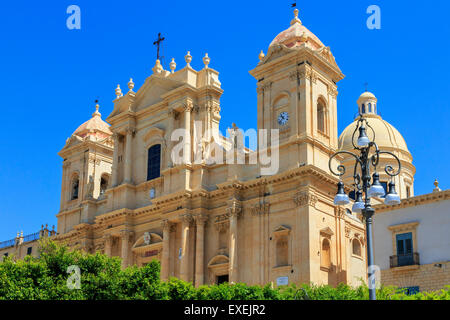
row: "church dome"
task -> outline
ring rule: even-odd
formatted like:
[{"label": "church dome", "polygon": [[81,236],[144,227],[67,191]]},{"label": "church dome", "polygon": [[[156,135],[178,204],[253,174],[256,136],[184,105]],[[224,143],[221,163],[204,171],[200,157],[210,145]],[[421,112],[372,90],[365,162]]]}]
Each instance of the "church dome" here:
[{"label": "church dome", "polygon": [[[375,132],[375,141],[379,148],[387,148],[392,149],[392,148],[409,153],[405,140],[398,130],[389,123],[381,118],[381,116],[377,115],[377,99],[373,93],[367,91],[360,95],[357,101],[359,112],[359,114],[364,116],[367,120],[369,125],[373,128],[373,131],[368,127],[367,132],[369,139],[373,140],[373,135]],[[352,137],[355,130],[359,117],[358,116],[352,124],[351,124],[344,130],[339,139],[339,149],[344,150],[353,150]],[[355,135],[355,141],[358,137],[358,134]]]},{"label": "church dome", "polygon": [[297,47],[304,43],[308,46],[315,50],[325,47],[323,43],[319,39],[316,35],[315,35],[303,25],[301,21],[298,17],[298,9],[295,9],[294,12],[295,17],[291,22],[291,26],[287,29],[278,34],[273,40],[269,46],[269,48],[273,46],[282,44],[289,48]]},{"label": "church dome", "polygon": [[[374,94],[369,92],[364,92],[357,101],[359,109],[359,116],[349,125],[345,129],[339,137],[338,147],[340,151],[344,151],[355,152],[352,138],[355,146],[359,135],[359,131],[354,134],[359,119],[362,115],[367,121],[367,123],[372,129],[366,128],[367,135],[371,141],[374,140],[380,150],[392,152],[399,158],[402,168],[399,175],[393,179],[397,187],[397,191],[402,199],[413,196],[414,192],[414,180],[415,168],[412,162],[412,156],[403,137],[397,129],[377,114],[377,105],[378,101]],[[380,154],[378,169],[381,181],[386,187],[391,178],[383,171],[387,165],[395,165],[395,161],[391,155],[385,154]],[[343,177],[343,182],[350,186],[354,183],[352,166],[354,165],[354,161],[353,157],[344,154],[342,159],[341,164],[348,169]]]},{"label": "church dome", "polygon": [[92,118],[87,121],[78,127],[73,134],[82,138],[84,138],[87,136],[93,136],[98,139],[105,138],[112,135],[112,133],[107,123],[101,119],[101,115],[98,110],[100,105],[96,104],[96,111],[92,114]]},{"label": "church dome", "polygon": [[[375,133],[375,141],[380,149],[392,148],[409,153],[406,143],[403,137],[397,129],[379,116],[374,114],[367,114],[363,116],[367,119],[368,123],[373,129]],[[353,150],[354,148],[352,142],[352,136],[357,124],[358,117],[355,121],[348,126],[342,133],[339,138],[339,150]],[[367,134],[372,141],[373,138],[373,132],[368,127]],[[355,144],[358,137],[358,132],[355,135]]]}]

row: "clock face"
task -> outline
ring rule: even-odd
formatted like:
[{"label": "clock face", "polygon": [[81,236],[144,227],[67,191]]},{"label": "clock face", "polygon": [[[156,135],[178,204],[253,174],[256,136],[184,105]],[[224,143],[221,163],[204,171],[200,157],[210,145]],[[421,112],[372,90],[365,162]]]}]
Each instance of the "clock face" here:
[{"label": "clock face", "polygon": [[289,114],[286,112],[281,112],[278,117],[278,121],[279,125],[284,125],[288,122],[289,118]]}]

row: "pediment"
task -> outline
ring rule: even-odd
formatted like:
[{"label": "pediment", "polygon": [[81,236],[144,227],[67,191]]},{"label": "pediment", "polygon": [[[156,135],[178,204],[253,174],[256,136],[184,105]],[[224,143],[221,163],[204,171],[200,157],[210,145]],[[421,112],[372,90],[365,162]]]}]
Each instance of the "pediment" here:
[{"label": "pediment", "polygon": [[143,137],[144,142],[149,142],[152,138],[156,137],[159,139],[164,139],[165,132],[163,129],[156,127],[150,127]]},{"label": "pediment", "polygon": [[283,225],[279,225],[274,231],[275,238],[276,237],[287,235],[290,233],[290,228],[286,226]]},{"label": "pediment", "polygon": [[321,228],[320,233],[321,235],[329,238],[334,235],[334,233],[331,229],[330,227],[326,227],[322,229]]},{"label": "pediment", "polygon": [[150,238],[149,244],[145,242],[146,234],[143,235],[139,238],[137,240],[133,246],[132,249],[147,249],[156,246],[162,245],[163,240],[161,236],[155,233],[149,233],[147,234],[151,237]]},{"label": "pediment", "polygon": [[337,64],[334,56],[331,52],[330,47],[323,47],[315,51],[315,54],[324,59],[334,67],[341,72],[341,71]]},{"label": "pediment", "polygon": [[62,150],[68,149],[69,148],[73,146],[81,144],[84,140],[80,137],[76,135],[73,135],[67,139],[66,142],[66,143]]},{"label": "pediment", "polygon": [[140,88],[136,94],[135,102],[134,107],[134,111],[138,111],[155,104],[163,101],[162,96],[172,90],[183,85],[183,83],[175,80],[164,78],[158,75],[153,75],[148,77],[144,85]]},{"label": "pediment", "polygon": [[209,261],[208,266],[208,267],[212,267],[229,263],[229,258],[225,255],[216,255]]},{"label": "pediment", "polygon": [[263,64],[276,59],[287,54],[291,53],[294,49],[291,49],[286,46],[282,44],[277,44],[270,47],[267,54],[260,63]]}]

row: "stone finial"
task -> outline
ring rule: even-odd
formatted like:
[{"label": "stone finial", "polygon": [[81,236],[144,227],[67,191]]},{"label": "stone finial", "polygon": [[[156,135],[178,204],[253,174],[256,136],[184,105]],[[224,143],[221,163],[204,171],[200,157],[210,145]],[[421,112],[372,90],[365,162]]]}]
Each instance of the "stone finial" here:
[{"label": "stone finial", "polygon": [[96,110],[92,115],[92,117],[99,116],[101,117],[101,113],[99,111],[99,107],[98,100],[94,101],[96,102],[96,107],[95,105]]},{"label": "stone finial", "polygon": [[262,49],[259,55],[259,60],[261,61],[265,58],[265,54],[264,53]]},{"label": "stone finial", "polygon": [[440,192],[441,190],[439,187],[439,183],[437,179],[435,179],[434,183],[435,189],[434,187],[433,192]]},{"label": "stone finial", "polygon": [[156,73],[161,73],[163,70],[163,68],[159,59],[157,59],[155,63],[155,65],[152,69],[153,72]]},{"label": "stone finial", "polygon": [[294,18],[291,22],[290,24],[292,25],[296,23],[300,23],[300,24],[302,23],[300,19],[298,18],[299,10],[296,8],[294,11]]},{"label": "stone finial", "polygon": [[23,231],[20,232],[20,237],[23,238]]},{"label": "stone finial", "polygon": [[192,60],[192,56],[190,55],[190,51],[188,51],[186,57],[185,55],[185,60],[187,64],[188,67],[190,67],[190,63]]},{"label": "stone finial", "polygon": [[134,85],[135,85],[132,78],[131,77],[128,83],[129,92],[133,92]]},{"label": "stone finial", "polygon": [[208,53],[205,53],[205,56],[203,58],[203,62],[205,66],[205,69],[207,69],[210,62],[210,58],[208,57]]},{"label": "stone finial", "polygon": [[118,99],[119,98],[122,96],[123,96],[121,89],[119,84],[118,83],[116,90],[115,88],[115,93]]},{"label": "stone finial", "polygon": [[169,67],[170,66],[171,73],[175,73],[174,72],[176,68],[176,63],[174,59],[175,58],[172,58],[172,62],[171,60]]}]

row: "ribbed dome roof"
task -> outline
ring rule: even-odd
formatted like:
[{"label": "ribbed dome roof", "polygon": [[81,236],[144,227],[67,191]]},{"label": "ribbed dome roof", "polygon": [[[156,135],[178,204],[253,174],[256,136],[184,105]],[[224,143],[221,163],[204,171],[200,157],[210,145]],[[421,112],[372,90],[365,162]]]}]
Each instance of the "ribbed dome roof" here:
[{"label": "ribbed dome roof", "polygon": [[363,99],[376,99],[375,95],[373,93],[366,91],[365,92],[361,94],[358,100]]},{"label": "ribbed dome roof", "polygon": [[296,8],[294,11],[295,17],[291,22],[291,26],[287,29],[278,34],[271,43],[269,47],[278,44],[282,44],[290,48],[296,47],[303,43],[305,43],[309,46],[315,50],[324,47],[324,45],[319,39],[319,38],[306,28],[298,17],[298,11]]},{"label": "ribbed dome roof", "polygon": [[78,127],[73,134],[83,138],[87,136],[94,136],[99,139],[107,137],[113,135],[107,123],[101,119],[101,115],[98,111],[99,106],[96,104],[96,111],[92,114],[92,118],[87,121]]},{"label": "ribbed dome roof", "polygon": [[[375,141],[380,149],[385,148],[394,148],[409,153],[406,143],[403,137],[397,129],[389,123],[381,118],[380,116],[372,114],[368,114],[364,116],[367,119],[368,123],[373,129],[375,133]],[[357,119],[348,126],[342,133],[339,138],[339,150],[353,150],[354,148],[352,144],[352,136],[354,131],[356,127],[356,123]],[[367,127],[367,134],[372,141],[373,138],[373,133],[371,129]],[[355,135],[355,141],[358,137],[358,131]]]}]

